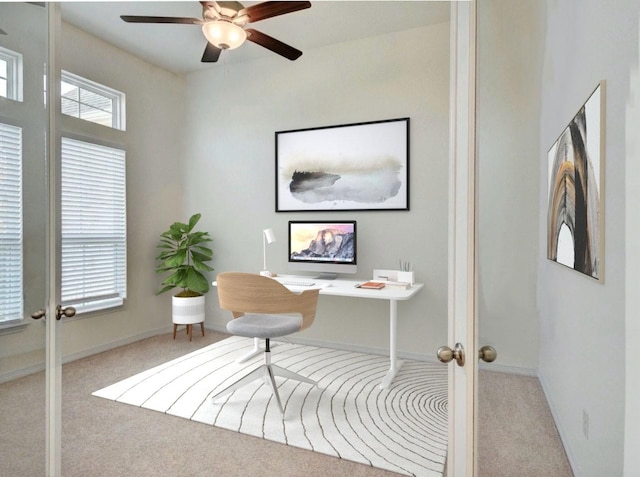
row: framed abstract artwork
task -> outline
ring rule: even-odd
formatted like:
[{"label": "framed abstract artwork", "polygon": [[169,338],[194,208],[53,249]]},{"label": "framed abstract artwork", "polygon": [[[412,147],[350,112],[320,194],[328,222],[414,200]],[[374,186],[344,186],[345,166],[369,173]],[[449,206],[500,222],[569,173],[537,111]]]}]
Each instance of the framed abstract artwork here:
[{"label": "framed abstract artwork", "polygon": [[605,85],[602,81],[589,97],[550,149],[548,153],[548,173],[547,258],[598,280],[603,280],[603,197],[605,90]]},{"label": "framed abstract artwork", "polygon": [[276,176],[276,212],[311,211],[396,210],[409,210],[409,118],[387,120],[275,132]]}]

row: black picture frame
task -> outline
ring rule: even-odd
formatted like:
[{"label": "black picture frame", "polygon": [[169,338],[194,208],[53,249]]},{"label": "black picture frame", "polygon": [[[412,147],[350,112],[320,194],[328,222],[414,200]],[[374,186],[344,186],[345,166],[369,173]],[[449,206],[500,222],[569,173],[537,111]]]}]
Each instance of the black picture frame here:
[{"label": "black picture frame", "polygon": [[409,159],[410,117],[402,118],[302,129],[275,132],[275,168],[276,212],[311,212],[384,210],[409,211]]}]

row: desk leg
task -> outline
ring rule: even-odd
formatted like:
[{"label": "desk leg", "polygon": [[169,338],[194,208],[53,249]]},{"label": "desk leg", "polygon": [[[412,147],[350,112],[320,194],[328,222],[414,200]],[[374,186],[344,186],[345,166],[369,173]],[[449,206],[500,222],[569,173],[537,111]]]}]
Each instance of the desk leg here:
[{"label": "desk leg", "polygon": [[403,361],[397,359],[397,351],[396,346],[397,336],[397,300],[390,300],[390,345],[389,349],[390,363],[390,368],[380,385],[381,389],[385,389],[389,388],[393,380],[403,364]]}]

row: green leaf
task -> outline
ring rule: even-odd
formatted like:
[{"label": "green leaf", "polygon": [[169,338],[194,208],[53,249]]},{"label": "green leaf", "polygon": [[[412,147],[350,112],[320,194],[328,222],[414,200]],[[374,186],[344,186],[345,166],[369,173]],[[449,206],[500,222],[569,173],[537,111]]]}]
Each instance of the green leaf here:
[{"label": "green leaf", "polygon": [[194,267],[198,270],[203,271],[213,271],[213,268],[204,263],[195,257],[194,256],[192,263]]},{"label": "green leaf", "polygon": [[194,260],[194,268],[195,268],[200,271],[214,271],[214,268],[213,268],[208,265]]},{"label": "green leaf", "polygon": [[201,218],[201,214],[199,213],[195,213],[197,214],[192,215],[190,219],[189,220],[189,225],[187,230],[185,231],[187,232],[191,232],[200,219]]},{"label": "green leaf", "polygon": [[186,282],[186,287],[192,290],[200,293],[204,293],[208,292],[209,288],[208,282],[206,278],[199,272],[192,268],[188,270],[185,282]]},{"label": "green leaf", "polygon": [[161,274],[159,273],[164,273],[168,271],[174,270],[174,268],[172,267],[168,267],[160,265],[159,264],[156,268],[156,273]]},{"label": "green leaf", "polygon": [[176,285],[168,285],[164,287],[155,293],[158,295],[170,290],[176,287],[174,286]]},{"label": "green leaf", "polygon": [[183,284],[186,280],[186,275],[185,270],[181,269],[175,272],[166,278],[162,283],[162,285],[168,285],[170,284],[176,286],[184,287]]},{"label": "green leaf", "polygon": [[176,267],[181,265],[186,262],[187,256],[187,251],[185,250],[179,250],[175,255],[175,256],[168,258],[165,262],[166,265]]},{"label": "green leaf", "polygon": [[193,260],[196,260],[200,262],[206,262],[212,260],[211,255],[200,253],[199,251],[193,250],[191,252]]}]

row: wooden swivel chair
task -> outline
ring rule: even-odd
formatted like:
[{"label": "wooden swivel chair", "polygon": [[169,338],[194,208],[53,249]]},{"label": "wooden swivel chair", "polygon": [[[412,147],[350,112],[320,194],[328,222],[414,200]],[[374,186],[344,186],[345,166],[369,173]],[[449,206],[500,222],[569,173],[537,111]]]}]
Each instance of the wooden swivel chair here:
[{"label": "wooden swivel chair", "polygon": [[275,381],[275,375],[315,385],[314,381],[271,363],[270,346],[270,339],[286,336],[309,327],[314,322],[319,293],[318,289],[306,290],[299,294],[290,291],[285,286],[270,278],[254,274],[235,272],[225,272],[217,275],[217,287],[220,307],[232,312],[234,319],[227,324],[227,331],[233,335],[265,339],[264,364],[225,389],[211,397],[214,401],[257,379],[263,379],[271,386],[280,410],[284,415],[284,411]]}]

